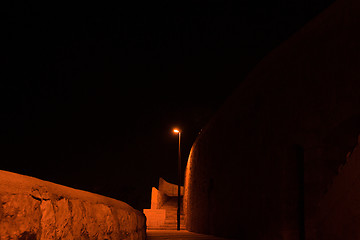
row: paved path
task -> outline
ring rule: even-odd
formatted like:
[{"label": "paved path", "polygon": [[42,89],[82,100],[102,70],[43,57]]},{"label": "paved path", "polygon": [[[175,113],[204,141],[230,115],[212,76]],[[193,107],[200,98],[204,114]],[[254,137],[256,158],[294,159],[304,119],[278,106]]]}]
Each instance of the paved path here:
[{"label": "paved path", "polygon": [[199,234],[191,232],[184,230],[176,231],[178,230],[147,230],[147,240],[228,240],[226,239],[217,237],[209,235]]}]

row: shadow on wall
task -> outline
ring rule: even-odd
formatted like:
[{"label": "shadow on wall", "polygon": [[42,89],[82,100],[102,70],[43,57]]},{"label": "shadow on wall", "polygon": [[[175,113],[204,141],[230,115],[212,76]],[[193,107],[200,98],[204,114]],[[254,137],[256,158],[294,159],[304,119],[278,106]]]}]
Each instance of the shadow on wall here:
[{"label": "shadow on wall", "polygon": [[[188,161],[185,179],[184,207],[186,219],[186,228],[191,231],[241,239],[311,239],[344,239],[339,236],[346,231],[347,239],[359,239],[360,231],[354,226],[360,222],[359,215],[345,213],[350,210],[357,213],[355,200],[360,190],[357,186],[356,178],[347,179],[360,174],[356,167],[347,169],[346,156],[355,157],[353,150],[360,132],[360,36],[352,30],[360,28],[358,13],[360,9],[360,3],[353,0],[342,0],[335,3],[277,49],[270,54],[254,69],[203,130],[193,145]],[[348,226],[334,227],[340,221],[339,216]],[[342,211],[332,211],[338,203]],[[342,179],[342,184],[336,184],[334,179]],[[337,195],[344,193],[344,198]],[[348,192],[342,192],[341,187]]]},{"label": "shadow on wall", "polygon": [[359,179],[360,173],[360,136],[359,136],[357,145],[352,152],[348,154],[346,164],[341,166],[338,173],[325,196],[320,202],[316,225],[316,239],[324,240],[327,239],[359,239],[360,237],[359,225],[360,221],[360,210],[359,206],[360,198],[360,183]]},{"label": "shadow on wall", "polygon": [[[229,144],[220,145],[222,141],[215,140],[219,135],[209,136],[207,132],[195,142],[190,154],[186,172],[185,183],[184,208],[188,230],[196,232],[227,237],[257,239],[300,239],[341,239],[342,234],[347,228],[351,228],[352,232],[345,235],[350,238],[360,233],[350,222],[360,222],[356,214],[346,215],[348,208],[356,208],[358,204],[356,198],[360,193],[356,176],[360,176],[360,167],[351,167],[348,159],[352,159],[353,165],[357,156],[352,152],[357,141],[357,136],[360,131],[360,115],[356,114],[326,131],[314,141],[314,137],[304,141],[305,145],[293,144],[289,141],[280,142],[276,139],[248,145],[244,144],[238,148],[228,148]],[[342,180],[341,185],[332,183],[340,176]],[[335,228],[339,219],[343,219],[344,223]],[[336,205],[343,206],[341,210],[333,211]],[[333,231],[337,231],[337,237],[330,238]],[[355,198],[350,202],[352,194]],[[355,214],[357,209],[351,209]],[[322,207],[318,208],[321,201]]]}]

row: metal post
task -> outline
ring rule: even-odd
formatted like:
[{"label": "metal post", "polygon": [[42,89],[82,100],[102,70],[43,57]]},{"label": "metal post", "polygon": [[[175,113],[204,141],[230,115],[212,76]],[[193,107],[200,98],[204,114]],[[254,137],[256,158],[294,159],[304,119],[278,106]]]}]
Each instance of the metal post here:
[{"label": "metal post", "polygon": [[180,192],[181,188],[181,150],[180,146],[181,136],[181,132],[179,132],[179,138],[178,155],[178,201],[177,218],[177,229],[179,232],[180,228],[180,218],[181,196],[180,198],[181,190]]}]

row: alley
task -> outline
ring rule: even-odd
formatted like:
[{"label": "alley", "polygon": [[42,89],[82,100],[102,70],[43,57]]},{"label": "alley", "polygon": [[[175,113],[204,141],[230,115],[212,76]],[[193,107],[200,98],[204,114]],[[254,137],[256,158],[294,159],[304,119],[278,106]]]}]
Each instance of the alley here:
[{"label": "alley", "polygon": [[184,230],[176,231],[178,230],[148,230],[147,233],[147,240],[226,240],[225,238],[221,238],[209,235],[195,233]]}]

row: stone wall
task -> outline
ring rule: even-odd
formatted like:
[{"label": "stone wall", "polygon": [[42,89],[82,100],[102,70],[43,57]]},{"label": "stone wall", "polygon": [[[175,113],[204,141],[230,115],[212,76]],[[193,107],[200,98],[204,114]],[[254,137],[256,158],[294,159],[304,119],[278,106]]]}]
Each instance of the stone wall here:
[{"label": "stone wall", "polygon": [[[176,229],[177,212],[178,204],[178,185],[170,183],[159,177],[159,190],[152,186],[151,205],[151,209],[142,209],[147,219],[147,229],[152,230],[172,230]],[[180,212],[181,224],[180,226],[182,230],[186,228],[183,221],[183,209],[182,205],[184,190],[184,186],[180,186],[180,192],[181,196],[180,203]]]},{"label": "stone wall", "polygon": [[345,164],[340,166],[338,175],[335,178],[324,198],[320,202],[319,207],[322,211],[319,211],[319,216],[317,216],[316,234],[313,239],[322,240],[326,240],[330,239],[334,240],[349,239],[360,239],[360,233],[359,229],[360,219],[360,208],[359,204],[360,200],[360,141],[360,137],[357,145],[349,155]]},{"label": "stone wall", "polygon": [[317,239],[318,217],[322,212],[331,211],[331,208],[319,208],[319,203],[324,197],[338,172],[339,167],[345,163],[347,154],[352,151],[360,131],[360,36],[354,29],[360,28],[360,19],[358,15],[360,4],[353,0],[343,0],[337,2],[264,59],[237,89],[203,130],[192,147],[186,170],[184,204],[186,220],[186,228],[191,231],[241,239]]},{"label": "stone wall", "polygon": [[162,192],[158,190],[154,187],[152,187],[151,204],[151,209],[160,209],[168,199],[168,196]]},{"label": "stone wall", "polygon": [[0,239],[42,239],[46,240],[53,239],[114,239],[145,240],[145,216],[140,212],[123,202],[96,194],[74,189],[34,178],[0,170]]},{"label": "stone wall", "polygon": [[[162,178],[160,176],[159,181],[159,191],[171,197],[178,196],[178,186],[177,184],[173,184],[168,182]],[[183,196],[184,194],[184,186],[180,186],[180,195]]]}]

